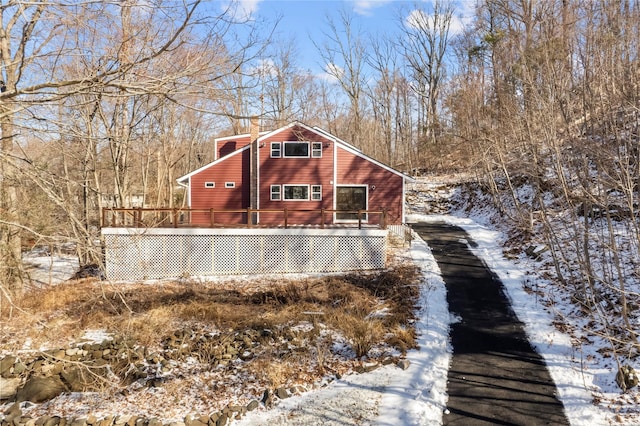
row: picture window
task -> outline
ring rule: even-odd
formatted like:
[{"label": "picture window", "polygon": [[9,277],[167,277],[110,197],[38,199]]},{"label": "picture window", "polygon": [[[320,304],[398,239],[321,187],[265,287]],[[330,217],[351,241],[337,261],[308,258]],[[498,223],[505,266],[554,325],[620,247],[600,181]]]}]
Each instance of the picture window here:
[{"label": "picture window", "polygon": [[283,185],[284,200],[307,201],[309,200],[309,185]]},{"label": "picture window", "polygon": [[309,157],[309,142],[284,142],[284,157]]}]

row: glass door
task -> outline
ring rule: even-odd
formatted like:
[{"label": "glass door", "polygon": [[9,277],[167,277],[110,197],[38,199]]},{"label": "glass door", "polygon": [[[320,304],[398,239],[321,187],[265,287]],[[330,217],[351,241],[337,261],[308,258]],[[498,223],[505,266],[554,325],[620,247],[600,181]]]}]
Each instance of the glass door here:
[{"label": "glass door", "polygon": [[[357,210],[367,210],[367,186],[340,186],[336,188],[336,210],[350,211],[343,213],[336,213],[336,221],[357,221],[358,217]],[[363,221],[367,221],[367,215],[363,214],[361,218]]]}]

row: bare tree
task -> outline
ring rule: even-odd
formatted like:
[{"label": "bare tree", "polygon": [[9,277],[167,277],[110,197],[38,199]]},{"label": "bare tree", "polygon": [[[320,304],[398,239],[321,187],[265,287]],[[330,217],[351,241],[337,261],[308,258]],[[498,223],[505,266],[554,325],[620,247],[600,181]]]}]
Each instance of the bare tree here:
[{"label": "bare tree", "polygon": [[[223,99],[234,87],[225,86],[228,76],[233,76],[259,53],[261,46],[250,25],[247,38],[230,37],[237,22],[227,11],[217,15],[201,8],[200,2],[147,4],[131,1],[116,4],[109,2],[58,4],[46,2],[14,2],[1,6],[2,22],[0,45],[4,83],[0,95],[0,115],[3,141],[0,162],[2,201],[0,212],[0,253],[1,285],[12,293],[20,290],[20,232],[30,229],[18,207],[20,182],[28,181],[67,215],[57,231],[78,244],[81,263],[99,260],[99,250],[92,252],[99,218],[97,211],[106,195],[113,195],[116,205],[128,205],[134,192],[148,193],[152,174],[163,182],[155,189],[170,205],[173,201],[172,189],[165,193],[166,179],[172,180],[179,167],[187,169],[195,156],[194,137],[207,139],[207,132],[196,131],[186,135],[158,126],[174,126],[169,107],[203,116],[224,117],[214,100]],[[30,152],[34,138],[59,146],[55,166],[47,159]],[[159,135],[164,135],[166,154],[160,161],[151,161],[149,154]],[[182,155],[168,148],[178,144],[185,146]],[[205,120],[194,120],[197,125],[204,126]]]},{"label": "bare tree", "polygon": [[367,49],[360,30],[354,27],[353,19],[344,8],[340,14],[339,23],[327,17],[328,30],[324,34],[324,40],[322,44],[315,43],[323,62],[325,72],[337,82],[348,101],[349,108],[348,131],[346,139],[360,148],[364,141],[361,135],[361,130],[363,119],[365,85],[366,83],[365,67],[367,59]]},{"label": "bare tree", "polygon": [[401,22],[403,33],[402,45],[404,46],[404,57],[411,71],[412,79],[412,87],[418,97],[418,133],[427,145],[435,146],[441,125],[439,113],[440,95],[446,72],[445,65],[445,55],[449,46],[449,32],[454,9],[451,2],[437,0],[432,3],[432,11],[417,5]]}]

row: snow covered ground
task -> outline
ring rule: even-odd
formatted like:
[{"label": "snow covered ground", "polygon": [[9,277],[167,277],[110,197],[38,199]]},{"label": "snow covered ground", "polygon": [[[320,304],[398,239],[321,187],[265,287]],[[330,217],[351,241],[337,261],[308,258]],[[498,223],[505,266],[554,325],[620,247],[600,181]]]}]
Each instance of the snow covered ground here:
[{"label": "snow covered ground", "polygon": [[[251,413],[236,424],[243,425],[273,424],[384,425],[436,425],[442,423],[442,416],[446,416],[446,379],[451,350],[448,338],[448,325],[453,320],[448,313],[445,287],[430,248],[419,238],[412,243],[411,254],[415,262],[421,266],[424,275],[420,319],[418,324],[420,349],[409,352],[407,356],[412,365],[404,371],[394,366],[386,366],[368,374],[348,376],[316,391],[283,401],[276,407],[268,411],[259,411]],[[473,250],[502,280],[518,317],[524,322],[532,344],[545,359],[556,385],[571,425],[602,425],[614,423],[613,415],[593,404],[591,391],[597,389],[597,376],[611,372],[589,362],[575,350],[568,336],[561,333],[552,326],[553,316],[545,307],[539,305],[534,295],[528,294],[523,288],[523,281],[536,279],[526,273],[531,265],[515,264],[502,256],[504,237],[499,233],[481,225],[471,219],[444,215],[412,215],[408,222],[441,221],[464,228],[478,245]]]},{"label": "snow covered ground", "polygon": [[[423,425],[440,424],[447,412],[446,377],[452,349],[448,339],[448,326],[456,319],[450,317],[447,307],[445,287],[438,268],[429,248],[423,241],[415,239],[408,252],[422,269],[423,277],[419,319],[417,324],[419,349],[410,351],[407,356],[411,363],[406,371],[390,364],[366,374],[344,376],[318,389],[284,400],[277,400],[277,406],[269,410],[261,408],[233,423],[238,425],[283,424],[372,425]],[[640,424],[639,418],[630,409],[637,395],[635,391],[621,396],[615,384],[615,363],[598,354],[596,345],[584,344],[553,326],[555,316],[571,310],[563,296],[555,299],[556,305],[541,302],[537,291],[526,291],[531,288],[551,295],[555,290],[552,284],[539,277],[539,263],[526,257],[507,260],[503,253],[506,236],[495,229],[487,215],[475,210],[471,218],[439,214],[428,214],[417,205],[410,217],[408,222],[429,221],[443,221],[464,228],[478,245],[471,249],[502,279],[517,316],[524,322],[531,342],[546,361],[571,425]],[[52,258],[42,254],[26,260],[37,265],[31,273],[40,283],[54,283],[69,277],[77,265],[73,259],[66,257]]]}]

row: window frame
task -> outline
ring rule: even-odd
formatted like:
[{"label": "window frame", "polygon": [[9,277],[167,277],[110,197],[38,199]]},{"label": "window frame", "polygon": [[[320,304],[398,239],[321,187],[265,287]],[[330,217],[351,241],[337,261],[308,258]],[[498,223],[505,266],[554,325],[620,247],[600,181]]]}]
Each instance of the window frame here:
[{"label": "window frame", "polygon": [[[273,158],[282,158],[282,143],[280,142],[271,142],[270,147],[270,157]],[[277,152],[276,156],[273,152]]]},{"label": "window frame", "polygon": [[[286,141],[282,143],[282,153],[281,151],[282,158],[310,158],[311,152],[310,153],[311,148],[310,143],[307,141]],[[286,153],[286,149],[287,145],[291,145],[293,144],[305,144],[307,148],[307,152],[306,155],[287,155]]]},{"label": "window frame", "polygon": [[209,189],[215,188],[215,182],[210,182],[210,181],[208,182],[204,182],[204,188]]},{"label": "window frame", "polygon": [[[310,185],[306,184],[283,184],[282,187],[282,200],[285,201],[310,201]],[[289,187],[301,187],[306,188],[306,198],[287,198],[287,194],[286,189]]]},{"label": "window frame", "polygon": [[311,185],[310,188],[310,200],[313,201],[322,201],[322,185]]},{"label": "window frame", "polygon": [[311,142],[311,157],[314,158],[322,158],[323,144],[322,142]]},{"label": "window frame", "polygon": [[[280,185],[270,185],[270,200],[273,201],[282,201],[282,186]],[[277,192],[277,198],[273,197]],[[278,189],[275,192],[274,189]]]},{"label": "window frame", "polygon": [[225,188],[228,189],[232,189],[236,187],[235,182],[225,182]]}]

